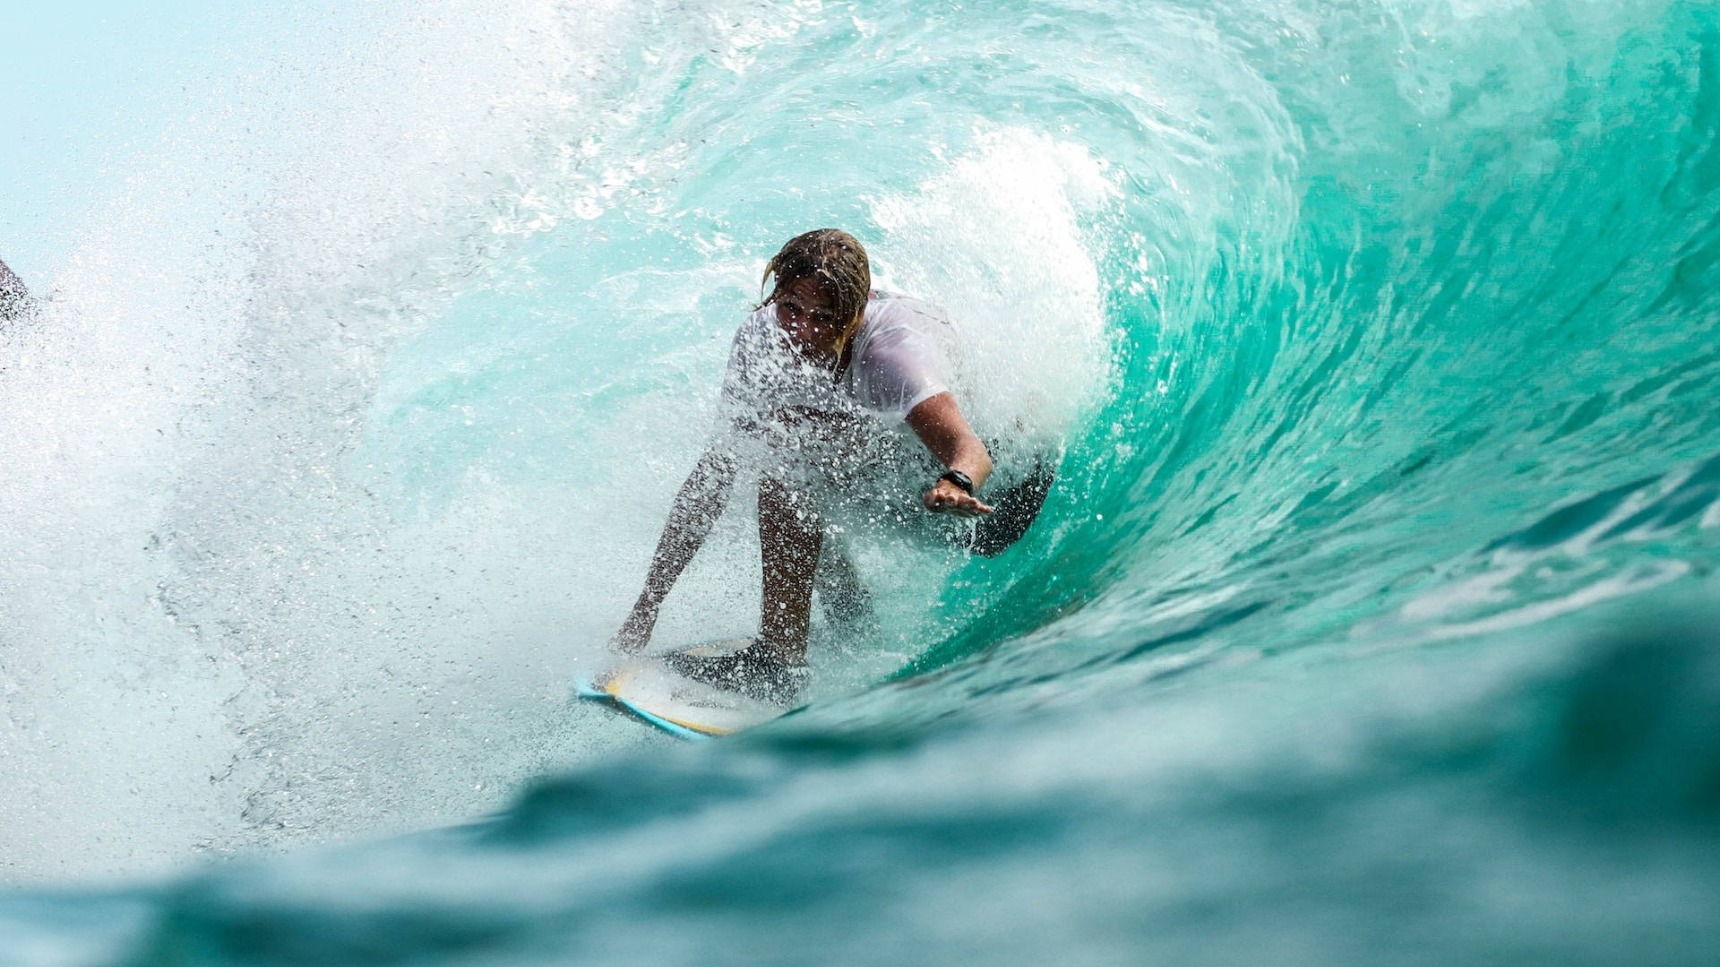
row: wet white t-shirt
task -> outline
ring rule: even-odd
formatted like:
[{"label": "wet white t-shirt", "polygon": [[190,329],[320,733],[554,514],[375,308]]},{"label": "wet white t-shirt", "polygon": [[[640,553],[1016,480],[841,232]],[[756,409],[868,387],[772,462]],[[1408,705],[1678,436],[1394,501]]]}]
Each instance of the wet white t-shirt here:
[{"label": "wet white t-shirt", "polygon": [[952,365],[959,355],[959,340],[944,311],[927,303],[898,293],[872,292],[845,372],[837,375],[796,355],[775,319],[776,306],[770,305],[751,313],[735,336],[723,389],[724,407],[732,418],[767,416],[788,409],[846,414],[858,408],[887,419],[901,420],[920,403],[952,388]]}]

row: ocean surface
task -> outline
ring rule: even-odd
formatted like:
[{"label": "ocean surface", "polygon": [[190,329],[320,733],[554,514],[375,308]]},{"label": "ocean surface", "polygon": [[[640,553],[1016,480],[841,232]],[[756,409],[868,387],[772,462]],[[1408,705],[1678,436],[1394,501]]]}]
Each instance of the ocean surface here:
[{"label": "ocean surface", "polygon": [[[1012,0],[907,5],[869,0],[383,0],[359,5],[185,1],[145,16],[78,2],[11,16],[0,250],[42,301],[0,338],[0,963],[22,965],[413,964],[1699,965],[1720,954],[1720,12],[1699,0]],[[966,343],[964,404],[1011,474],[1039,451],[1060,455],[1060,476],[1038,525],[1006,555],[983,560],[893,529],[843,535],[879,609],[876,628],[814,627],[808,707],[733,739],[685,744],[571,700],[631,605],[674,492],[709,436],[730,335],[756,300],[762,263],[789,235],[832,224],[864,240],[882,284],[946,306]],[[758,549],[744,487],[659,623],[662,644],[754,630]]]}]

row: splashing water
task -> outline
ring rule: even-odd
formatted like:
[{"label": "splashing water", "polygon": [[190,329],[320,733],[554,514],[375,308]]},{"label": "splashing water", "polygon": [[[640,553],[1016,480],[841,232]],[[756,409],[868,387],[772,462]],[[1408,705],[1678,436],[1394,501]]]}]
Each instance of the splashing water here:
[{"label": "splashing water", "polygon": [[[0,864],[14,885],[59,885],[0,903],[0,937],[25,963],[425,962],[1700,962],[1716,931],[1720,18],[1701,2],[1158,1],[949,4],[932,10],[863,2],[371,4],[363,11],[236,14],[187,94],[154,102],[148,146],[112,160],[36,315],[0,332]],[[755,300],[762,261],[790,234],[841,225],[870,247],[882,284],[946,306],[964,338],[976,424],[1020,427],[1064,454],[1046,513],[1021,545],[993,560],[862,534],[853,544],[880,628],[861,640],[816,627],[807,710],[736,740],[669,751],[643,732],[569,705],[636,593],[673,492],[715,420],[728,339]],[[668,603],[662,641],[743,632],[757,613],[750,509],[738,501]],[[155,881],[196,858],[410,834],[93,893],[97,883]]]}]

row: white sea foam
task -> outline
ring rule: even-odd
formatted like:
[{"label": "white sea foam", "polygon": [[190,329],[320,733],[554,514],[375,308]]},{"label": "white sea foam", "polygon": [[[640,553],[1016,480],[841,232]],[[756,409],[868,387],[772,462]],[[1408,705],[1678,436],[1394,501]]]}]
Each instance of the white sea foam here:
[{"label": "white sea foam", "polygon": [[946,306],[963,337],[964,377],[972,396],[963,402],[974,422],[992,437],[1008,439],[1024,436],[1041,443],[1057,444],[1082,412],[1100,399],[1110,382],[1110,357],[1092,235],[1083,226],[1113,202],[1118,190],[1102,164],[1081,146],[1021,128],[996,128],[978,132],[973,148],[915,190],[875,198],[872,216],[886,236],[874,249],[886,282]]},{"label": "white sea foam", "polygon": [[[510,606],[505,580],[485,577],[494,521],[453,516],[426,530],[400,534],[385,509],[339,471],[391,345],[452,296],[482,261],[603,192],[550,130],[594,123],[627,76],[615,51],[638,26],[626,4],[530,2],[498,10],[484,4],[368,8],[353,34],[322,52],[309,38],[216,79],[147,151],[115,161],[127,185],[86,218],[99,225],[49,286],[57,296],[40,322],[7,333],[0,394],[0,516],[8,522],[0,573],[8,790],[0,805],[0,862],[11,881],[143,871],[181,862],[199,849],[220,850],[414,825],[469,813],[506,795],[507,784],[570,752],[534,718],[482,707],[490,654],[507,646],[523,618],[473,623],[474,612]],[[256,45],[307,28],[289,18],[254,23]],[[552,199],[533,193],[534,177],[562,186]],[[540,692],[524,705],[560,702]]]}]

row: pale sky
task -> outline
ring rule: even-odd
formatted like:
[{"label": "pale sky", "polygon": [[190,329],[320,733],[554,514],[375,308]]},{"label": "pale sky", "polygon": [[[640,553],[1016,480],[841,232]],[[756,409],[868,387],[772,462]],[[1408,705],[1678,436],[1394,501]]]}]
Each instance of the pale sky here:
[{"label": "pale sky", "polygon": [[282,41],[267,36],[271,10],[323,5],[289,0],[185,0],[149,5],[101,0],[51,0],[39,3],[12,3],[0,8],[0,163],[0,255],[34,288],[67,258],[94,203],[112,192],[116,181],[125,178],[129,160],[159,137],[165,126],[183,114],[187,104],[233,73],[240,51]]}]

